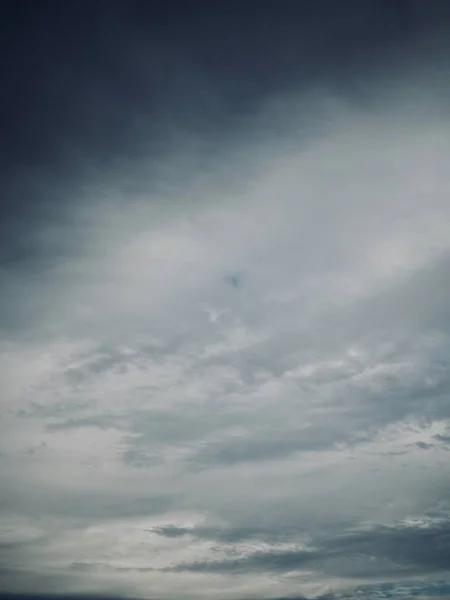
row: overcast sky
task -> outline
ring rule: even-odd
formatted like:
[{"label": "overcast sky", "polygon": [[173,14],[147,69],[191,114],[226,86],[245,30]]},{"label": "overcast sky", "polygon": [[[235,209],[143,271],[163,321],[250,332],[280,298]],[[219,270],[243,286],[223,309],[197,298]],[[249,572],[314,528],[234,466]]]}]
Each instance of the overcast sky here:
[{"label": "overcast sky", "polygon": [[73,596],[191,600],[450,598],[450,2],[446,0],[210,0],[80,1],[16,0],[2,5],[1,29],[0,250],[0,591],[5,594]]}]

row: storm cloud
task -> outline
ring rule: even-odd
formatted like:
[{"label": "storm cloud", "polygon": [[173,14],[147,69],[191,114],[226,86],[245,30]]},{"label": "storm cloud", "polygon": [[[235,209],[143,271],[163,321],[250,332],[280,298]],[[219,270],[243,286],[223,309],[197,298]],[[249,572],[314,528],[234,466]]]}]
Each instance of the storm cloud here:
[{"label": "storm cloud", "polygon": [[126,598],[241,600],[255,599],[450,597],[450,238],[449,2],[434,0],[261,1],[257,3],[202,1],[59,3],[10,2],[1,25],[3,110],[0,146],[0,591],[9,597]]}]

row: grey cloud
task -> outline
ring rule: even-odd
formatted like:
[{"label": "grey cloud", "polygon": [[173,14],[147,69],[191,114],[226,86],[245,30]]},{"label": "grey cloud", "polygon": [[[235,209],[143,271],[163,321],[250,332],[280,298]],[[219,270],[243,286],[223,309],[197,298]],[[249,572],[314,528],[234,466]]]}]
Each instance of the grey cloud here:
[{"label": "grey cloud", "polygon": [[177,566],[173,570],[178,571],[239,574],[250,571],[265,572],[293,571],[305,567],[317,557],[314,552],[300,551],[273,551],[269,553],[260,552],[244,559],[230,559],[222,561],[213,561],[184,564]]},{"label": "grey cloud", "polygon": [[281,550],[258,551],[244,558],[228,559],[216,561],[186,563],[179,565],[174,569],[196,572],[227,573],[237,573],[249,571],[267,572],[286,572],[316,567],[330,575],[339,573],[345,577],[363,578],[387,573],[405,576],[414,572],[421,574],[447,572],[450,558],[450,523],[446,522],[439,525],[431,525],[423,528],[411,527],[380,527],[361,532],[343,534],[329,538],[323,537],[313,541],[311,550]]},{"label": "grey cloud", "polygon": [[268,430],[264,436],[264,431],[251,433],[248,437],[243,438],[237,437],[229,437],[222,442],[217,443],[211,442],[192,457],[192,462],[197,466],[232,465],[243,462],[275,460],[289,456],[298,452],[312,452],[330,449],[339,443],[351,443],[351,434],[350,430],[346,430],[313,427],[302,429],[293,430],[286,429],[278,431]]},{"label": "grey cloud", "polygon": [[9,600],[51,600],[123,600],[127,598],[132,598],[121,585],[111,586],[110,592],[106,592],[101,589],[97,590],[94,586],[80,584],[79,579],[70,572],[54,574],[44,574],[32,569],[20,568],[14,569],[0,568],[0,592],[2,599]]},{"label": "grey cloud", "polygon": [[406,580],[401,580],[396,582],[388,581],[376,584],[358,586],[350,590],[344,590],[339,593],[333,593],[325,594],[320,596],[321,600],[331,600],[337,598],[347,599],[356,597],[361,598],[390,598],[395,597],[404,598],[417,597],[427,599],[435,597],[440,597],[447,598],[450,590],[450,585],[447,579],[438,580],[428,579],[423,581],[419,580],[410,581]]},{"label": "grey cloud", "polygon": [[[425,424],[434,418],[445,418],[449,415],[446,394],[449,388],[449,372],[444,358],[426,349],[422,358],[411,341],[370,357],[372,364],[354,361],[332,369],[324,368],[314,375],[293,383],[281,375],[278,379],[282,384],[283,410],[276,404],[266,409],[240,406],[239,402],[227,403],[215,400],[230,393],[226,381],[213,391],[206,390],[206,400],[201,406],[179,405],[177,410],[144,408],[146,394],[153,395],[151,390],[138,392],[142,404],[131,412],[122,411],[117,414],[100,414],[60,420],[52,419],[48,427],[54,430],[87,427],[112,428],[132,434],[125,439],[124,461],[130,464],[146,466],[160,462],[158,447],[192,445],[192,453],[188,461],[192,467],[236,464],[240,462],[274,460],[300,452],[327,450],[341,444],[350,447],[370,440],[381,428],[411,416],[421,418]],[[328,417],[321,422],[316,416],[310,425],[294,425],[295,420],[308,421],[311,398],[327,396],[330,386],[334,386],[336,394],[341,398],[339,405],[328,400]],[[246,386],[242,380],[233,384],[243,399],[258,390],[256,382]],[[211,365],[200,363],[196,376],[203,377],[206,383]],[[422,360],[415,373],[402,367],[403,362]],[[248,428],[245,433],[237,435],[227,433],[229,429],[240,426]],[[390,365],[386,371],[370,373],[380,363]],[[272,349],[270,343],[267,348],[259,350],[270,360]],[[52,416],[51,409],[47,409],[47,415]]]},{"label": "grey cloud", "polygon": [[449,445],[450,443],[450,435],[446,435],[436,434],[434,437],[437,441],[445,445]]},{"label": "grey cloud", "polygon": [[242,275],[238,273],[234,273],[236,274],[231,274],[226,276],[225,278],[225,282],[229,285],[237,289],[241,287],[243,280]]},{"label": "grey cloud", "polygon": [[96,416],[73,418],[57,421],[54,419],[46,426],[49,431],[67,430],[87,427],[96,427],[100,429],[105,429],[112,428],[117,429],[125,426],[125,417],[120,417],[109,415],[101,415]]},{"label": "grey cloud", "polygon": [[[325,449],[337,443],[351,443],[355,431],[368,438],[378,429],[412,415],[420,415],[423,419],[445,418],[449,415],[446,397],[449,387],[448,366],[444,357],[424,355],[423,372],[405,377],[394,370],[367,382],[366,399],[357,403],[353,400],[362,390],[353,380],[364,365],[353,364],[329,372],[325,370],[303,382],[303,388],[289,390],[300,399],[306,395],[320,394],[330,384],[341,386],[338,392],[352,408],[351,419],[334,430],[327,425],[327,432],[319,426],[306,431],[280,432],[280,436],[250,432],[248,439],[231,438],[212,443],[206,442],[201,450],[194,455],[193,462],[215,464],[233,464],[243,461],[259,461],[287,456],[299,451]],[[340,346],[366,335],[366,328],[395,329],[403,330],[402,320],[406,319],[407,325],[427,329],[433,324],[422,320],[428,313],[442,322],[446,312],[448,256],[444,255],[428,267],[390,286],[380,294],[358,305],[333,312],[327,322],[329,332],[319,334],[315,343],[318,353],[328,351],[327,346],[336,344],[333,338],[338,339]],[[259,410],[245,415],[240,411],[216,406],[212,410],[204,406],[199,410],[189,408],[173,413],[162,411],[136,411],[132,414],[85,416],[52,422],[49,426],[54,429],[94,426],[125,429],[134,434],[129,439],[130,448],[124,453],[125,462],[148,464],[149,451],[154,442],[174,444],[201,439],[261,415],[269,417]],[[199,361],[196,372],[207,377],[209,367],[226,363],[235,368],[240,379],[235,388],[247,383],[246,393],[255,387],[255,374],[267,365],[270,373],[279,378],[304,357],[315,332],[314,328],[302,339],[299,333],[288,335],[283,331],[265,343],[258,343],[251,353],[238,351],[224,358]],[[116,373],[116,369],[126,370],[136,363],[113,347],[102,351],[84,367],[68,369],[66,376],[75,385],[91,380],[101,373]],[[161,349],[155,348],[151,353],[144,349],[137,354],[138,360],[159,361],[163,355],[171,355],[167,348]],[[395,363],[414,351],[399,347],[379,359]],[[399,314],[395,307],[408,298],[410,309]],[[224,387],[209,393],[211,400],[230,389]],[[430,302],[422,290],[443,290],[434,295]],[[52,415],[53,407],[39,408],[41,415]],[[183,345],[171,348],[173,352],[183,354]],[[289,408],[295,415],[295,402],[290,401]],[[74,410],[72,400],[63,409]],[[379,389],[369,389],[373,382]],[[342,328],[350,331],[341,336]],[[354,330],[356,324],[363,328]],[[421,306],[427,306],[425,313]]]},{"label": "grey cloud", "polygon": [[[134,495],[131,499],[127,494],[104,492],[81,493],[61,491],[50,484],[46,490],[34,489],[32,494],[25,494],[23,486],[13,482],[2,494],[0,506],[2,510],[12,513],[24,514],[33,519],[52,516],[59,519],[78,519],[84,523],[91,523],[100,520],[107,522],[135,517],[150,517],[163,514],[172,509],[181,502],[178,494],[165,494],[157,493],[145,495]],[[92,470],[92,477],[98,476],[95,470]],[[4,476],[4,482],[9,480]]]},{"label": "grey cloud", "polygon": [[[180,527],[173,525],[166,526],[156,527],[150,531],[166,537],[171,538],[175,538],[182,537],[189,534],[190,530],[186,528]],[[198,535],[197,531],[195,535]]]},{"label": "grey cloud", "polygon": [[427,443],[419,441],[414,444],[421,449],[426,450],[428,450],[434,447],[434,445],[432,444]]},{"label": "grey cloud", "polygon": [[413,527],[379,527],[371,531],[358,533],[328,542],[327,547],[328,552],[336,552],[340,554],[359,554],[388,559],[402,567],[416,569],[423,572],[446,571],[450,560],[450,521],[439,524],[419,528]]},{"label": "grey cloud", "polygon": [[222,544],[234,544],[242,542],[260,541],[271,543],[291,541],[295,541],[300,533],[307,534],[308,530],[305,524],[298,524],[285,526],[278,519],[277,523],[271,526],[267,523],[263,524],[262,523],[251,525],[237,524],[233,526],[219,527],[210,525],[190,527],[182,527],[174,525],[159,526],[151,529],[151,532],[161,536],[173,539],[188,537],[196,539],[209,541]]},{"label": "grey cloud", "polygon": [[[198,598],[304,598],[332,590],[322,600],[338,600],[341,586],[357,587],[348,597],[402,596],[401,581],[425,595],[448,595],[449,588],[420,587],[416,580],[448,577],[450,561],[448,434],[450,375],[450,287],[449,220],[448,43],[441,43],[437,1],[322,0],[309,3],[256,3],[215,3],[199,11],[189,2],[166,14],[161,3],[136,2],[112,11],[101,28],[72,3],[60,37],[74,35],[81,12],[89,30],[70,51],[66,46],[46,78],[41,67],[32,75],[45,100],[20,87],[20,105],[26,107],[6,144],[28,155],[12,171],[11,219],[6,218],[7,248],[0,248],[0,366],[1,392],[0,533],[13,522],[19,536],[0,545],[0,588],[24,593],[103,588],[127,597]],[[41,64],[25,44],[19,53]],[[430,517],[415,527],[411,514]]]}]

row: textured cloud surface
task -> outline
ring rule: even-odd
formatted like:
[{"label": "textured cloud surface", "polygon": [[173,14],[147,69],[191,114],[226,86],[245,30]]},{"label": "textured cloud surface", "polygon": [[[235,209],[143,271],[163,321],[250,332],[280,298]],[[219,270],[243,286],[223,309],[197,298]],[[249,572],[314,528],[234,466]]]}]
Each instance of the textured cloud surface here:
[{"label": "textured cloud surface", "polygon": [[40,21],[33,11],[21,35],[43,44],[34,80],[31,67],[7,81],[12,97],[22,89],[24,106],[16,113],[15,140],[2,162],[4,242],[0,254],[0,590],[20,594],[83,594],[176,599],[450,597],[450,142],[448,53],[445,38],[448,12],[440,2],[346,2],[307,6],[261,4],[260,14],[234,5],[215,11],[194,2],[170,14],[157,3],[99,4],[89,20],[83,7],[60,12],[49,2]]}]

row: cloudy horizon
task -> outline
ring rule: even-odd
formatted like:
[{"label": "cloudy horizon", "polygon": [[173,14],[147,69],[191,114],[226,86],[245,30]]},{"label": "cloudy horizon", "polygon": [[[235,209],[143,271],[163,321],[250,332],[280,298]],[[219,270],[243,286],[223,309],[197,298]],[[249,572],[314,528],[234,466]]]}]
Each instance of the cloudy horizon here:
[{"label": "cloudy horizon", "polygon": [[450,118],[450,5],[436,0],[364,0],[240,3],[188,1],[35,3],[11,2],[2,27],[4,102],[1,149],[0,256],[0,592],[5,595],[176,600],[450,598]]}]

